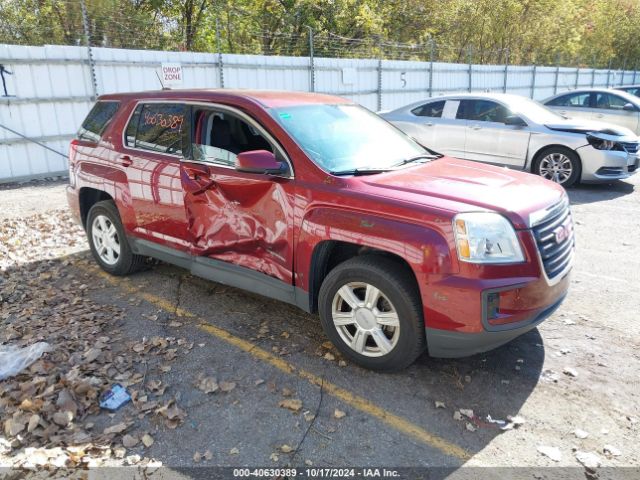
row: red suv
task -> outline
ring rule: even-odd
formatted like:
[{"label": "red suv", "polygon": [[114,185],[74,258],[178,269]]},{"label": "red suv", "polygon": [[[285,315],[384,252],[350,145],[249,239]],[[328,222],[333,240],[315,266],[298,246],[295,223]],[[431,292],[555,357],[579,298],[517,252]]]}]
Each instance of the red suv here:
[{"label": "red suv", "polygon": [[307,312],[317,312],[327,335],[344,355],[364,367],[382,370],[400,369],[412,363],[426,348],[431,356],[456,357],[485,351],[505,343],[538,325],[559,306],[567,291],[574,250],[573,226],[567,198],[561,186],[529,174],[445,157],[422,146],[378,116],[346,99],[317,94],[260,91],[190,90],[106,95],[99,98],[71,145],[68,197],[71,208],[85,229],[93,255],[102,268],[113,275],[131,274],[150,256],[188,269],[195,275],[297,305]]}]

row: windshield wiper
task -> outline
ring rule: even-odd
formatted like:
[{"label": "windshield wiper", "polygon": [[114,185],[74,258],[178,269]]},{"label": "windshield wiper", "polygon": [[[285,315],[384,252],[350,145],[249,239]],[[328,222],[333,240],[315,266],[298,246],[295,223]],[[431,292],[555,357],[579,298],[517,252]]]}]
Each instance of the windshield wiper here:
[{"label": "windshield wiper", "polygon": [[392,166],[393,168],[397,167],[412,163],[414,163],[420,160],[426,159],[427,160],[432,160],[437,159],[442,157],[442,155],[436,154],[437,155],[429,154],[420,154],[413,157],[403,160],[400,162]]},{"label": "windshield wiper", "polygon": [[351,175],[355,176],[362,175],[367,175],[388,172],[391,168],[358,168],[354,169],[345,170],[337,171],[330,171],[331,174],[336,176]]}]

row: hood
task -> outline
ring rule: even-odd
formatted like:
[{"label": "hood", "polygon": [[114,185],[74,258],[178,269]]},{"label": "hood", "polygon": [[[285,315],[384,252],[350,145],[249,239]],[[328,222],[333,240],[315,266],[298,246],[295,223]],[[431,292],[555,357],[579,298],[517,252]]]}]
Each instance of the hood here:
[{"label": "hood", "polygon": [[552,124],[545,124],[546,127],[552,130],[574,133],[599,133],[611,136],[618,137],[618,141],[638,141],[637,136],[629,129],[619,126],[601,122],[577,119],[568,119],[555,122]]},{"label": "hood", "polygon": [[501,213],[511,220],[515,228],[524,229],[529,227],[529,215],[533,212],[546,208],[560,201],[565,194],[564,189],[558,185],[535,175],[480,163],[444,157],[424,164],[390,172],[356,178],[373,190],[372,193],[430,207],[444,208],[459,213],[465,211],[489,210]]}]

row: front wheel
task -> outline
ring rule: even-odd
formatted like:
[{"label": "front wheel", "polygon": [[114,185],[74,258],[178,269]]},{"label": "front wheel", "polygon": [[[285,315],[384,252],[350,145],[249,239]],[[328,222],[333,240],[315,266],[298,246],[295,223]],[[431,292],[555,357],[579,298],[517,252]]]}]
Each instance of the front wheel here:
[{"label": "front wheel", "polygon": [[533,167],[533,172],[566,188],[571,186],[577,182],[580,177],[581,169],[581,164],[578,155],[573,151],[567,148],[559,147],[551,147],[539,153]]},{"label": "front wheel", "polygon": [[408,268],[380,255],[370,255],[350,259],[334,268],[325,279],[319,292],[319,308],[321,323],[326,334],[345,357],[366,368],[384,371],[400,370],[413,363],[425,348],[425,332],[420,297],[411,272]]}]

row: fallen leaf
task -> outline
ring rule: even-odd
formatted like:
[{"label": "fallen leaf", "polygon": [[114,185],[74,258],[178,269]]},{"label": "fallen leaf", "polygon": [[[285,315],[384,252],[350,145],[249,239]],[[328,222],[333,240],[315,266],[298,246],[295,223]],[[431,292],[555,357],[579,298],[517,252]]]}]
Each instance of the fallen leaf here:
[{"label": "fallen leaf", "polygon": [[345,417],[346,415],[347,414],[343,411],[336,408],[334,411],[334,417],[337,419],[341,419]]},{"label": "fallen leaf", "polygon": [[122,439],[122,443],[124,447],[129,449],[134,447],[139,443],[139,439],[133,435],[127,434]]},{"label": "fallen leaf", "polygon": [[207,394],[212,393],[218,390],[219,386],[215,379],[211,377],[206,377],[201,380],[198,385],[198,388],[202,391]]},{"label": "fallen leaf", "polygon": [[221,381],[219,384],[220,390],[223,392],[229,392],[236,388],[236,384],[235,382],[231,382]]},{"label": "fallen leaf", "polygon": [[154,443],[154,439],[148,434],[144,434],[141,440],[145,447],[149,448]]},{"label": "fallen leaf", "polygon": [[39,425],[40,419],[41,419],[39,415],[35,414],[33,414],[30,418],[28,423],[27,430],[29,433],[33,432],[38,425]]},{"label": "fallen leaf", "polygon": [[604,445],[603,450],[604,453],[614,457],[621,456],[622,452],[617,448],[611,445]]},{"label": "fallen leaf", "polygon": [[281,408],[285,408],[290,410],[296,412],[300,411],[302,407],[302,401],[298,399],[286,399],[279,402],[279,405]]},{"label": "fallen leaf", "polygon": [[123,423],[120,423],[107,428],[102,432],[106,435],[122,433],[124,431],[128,428],[127,424]]},{"label": "fallen leaf", "polygon": [[235,455],[239,454],[239,449],[235,447],[233,447],[230,451],[229,453],[232,455]]},{"label": "fallen leaf", "polygon": [[53,416],[53,422],[62,427],[65,427],[69,425],[73,419],[73,415],[70,411],[67,411],[63,412],[56,412]]},{"label": "fallen leaf", "polygon": [[193,458],[194,462],[199,463],[201,461],[202,457],[202,455],[198,452],[196,451],[193,456]]},{"label": "fallen leaf", "polygon": [[280,450],[284,453],[291,453],[293,450],[294,449],[290,446],[286,444],[283,444],[280,448]]},{"label": "fallen leaf", "polygon": [[446,408],[446,406],[444,402],[440,401],[435,401],[435,408]]},{"label": "fallen leaf", "polygon": [[326,352],[323,358],[326,360],[330,361],[334,361],[335,359],[335,355],[334,355],[330,352]]},{"label": "fallen leaf", "polygon": [[210,450],[206,450],[203,456],[205,460],[209,461],[213,459],[213,455],[211,451]]}]

